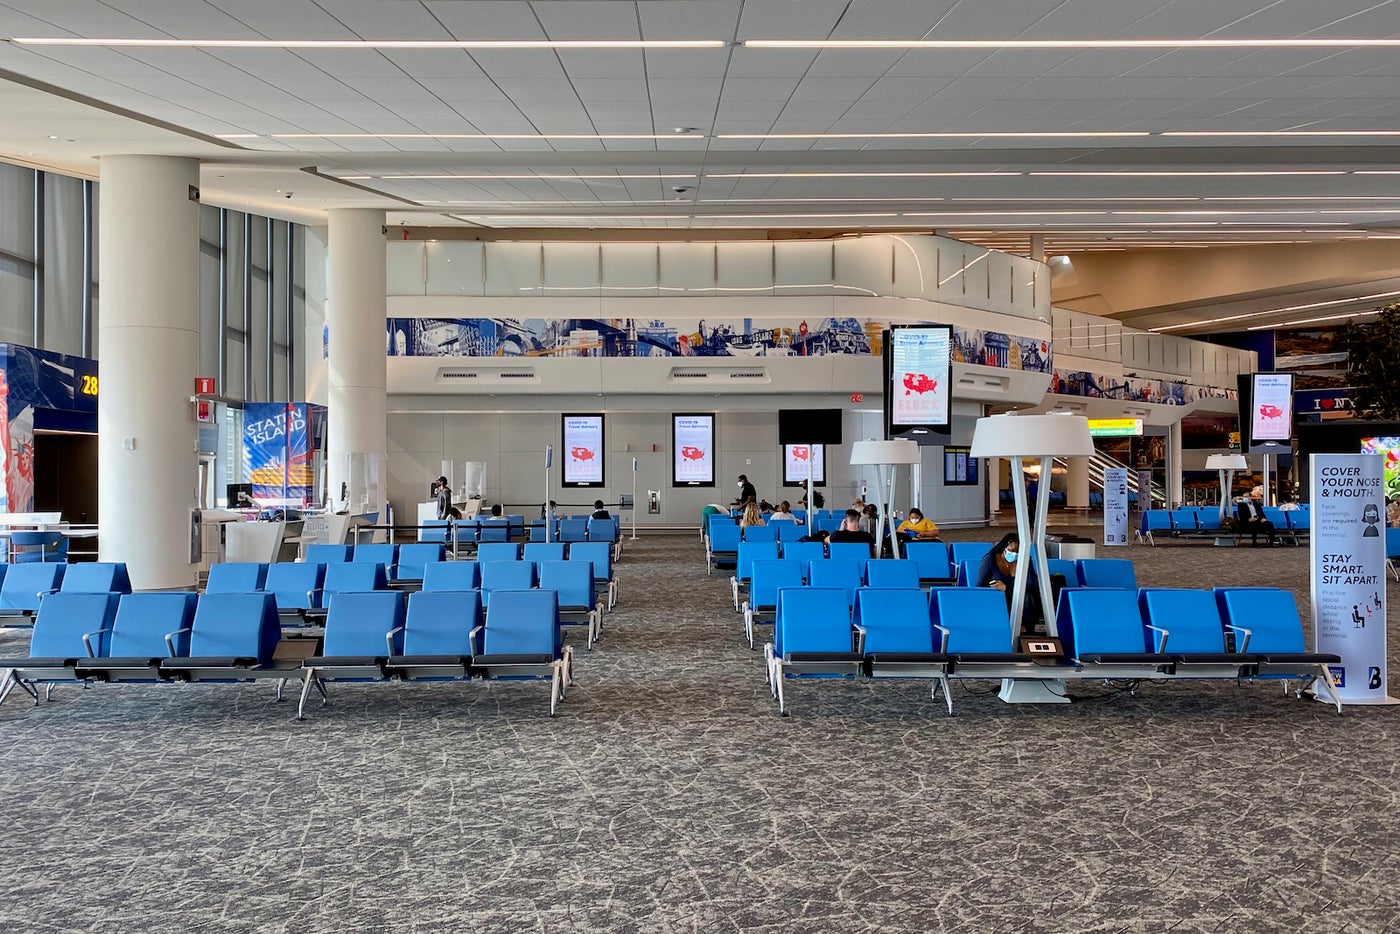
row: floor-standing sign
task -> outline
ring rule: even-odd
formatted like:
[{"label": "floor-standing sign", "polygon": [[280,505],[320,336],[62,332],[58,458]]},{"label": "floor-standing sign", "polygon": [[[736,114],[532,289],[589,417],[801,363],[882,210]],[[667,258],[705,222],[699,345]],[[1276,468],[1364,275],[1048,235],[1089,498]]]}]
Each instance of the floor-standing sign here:
[{"label": "floor-standing sign", "polygon": [[1124,546],[1128,545],[1128,514],[1129,508],[1127,474],[1127,468],[1109,468],[1104,471],[1103,487],[1104,491],[1104,530],[1103,541],[1105,546]]},{"label": "floor-standing sign", "polygon": [[1400,703],[1387,697],[1383,456],[1320,453],[1311,458],[1311,601],[1316,651],[1340,655],[1342,663],[1332,669],[1340,697],[1347,704]]},{"label": "floor-standing sign", "polygon": [[1138,489],[1138,511],[1145,511],[1152,508],[1152,496],[1151,492],[1153,473],[1152,469],[1137,469],[1136,474]]}]

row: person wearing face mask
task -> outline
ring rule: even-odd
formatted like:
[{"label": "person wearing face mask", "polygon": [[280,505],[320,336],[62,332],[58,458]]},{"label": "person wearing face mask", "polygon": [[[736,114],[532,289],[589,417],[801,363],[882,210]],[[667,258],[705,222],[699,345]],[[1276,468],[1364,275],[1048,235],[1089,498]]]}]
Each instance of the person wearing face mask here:
[{"label": "person wearing face mask", "polygon": [[442,520],[448,519],[452,510],[451,493],[446,476],[441,476],[432,484],[436,502],[437,519]]},{"label": "person wearing face mask", "polygon": [[755,486],[748,479],[746,475],[740,474],[737,479],[737,485],[739,489],[739,495],[733,504],[741,507],[751,501],[757,503],[758,499]]},{"label": "person wearing face mask", "polygon": [[[1007,533],[983,558],[978,570],[976,586],[993,588],[1004,592],[1010,608],[1017,561],[1021,559],[1019,539],[1017,533]],[[1022,632],[1031,633],[1035,625],[1043,619],[1039,591],[1033,567],[1028,570],[1026,581],[1027,590],[1022,619]]]}]

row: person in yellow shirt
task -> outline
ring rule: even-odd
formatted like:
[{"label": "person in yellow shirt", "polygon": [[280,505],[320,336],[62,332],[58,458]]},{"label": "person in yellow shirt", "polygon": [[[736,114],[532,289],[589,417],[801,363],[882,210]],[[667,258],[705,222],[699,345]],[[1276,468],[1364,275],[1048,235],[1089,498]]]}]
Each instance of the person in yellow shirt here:
[{"label": "person in yellow shirt", "polygon": [[908,541],[919,540],[939,540],[939,530],[935,523],[924,517],[923,513],[917,508],[911,508],[907,518],[898,526],[897,531],[902,540]]}]

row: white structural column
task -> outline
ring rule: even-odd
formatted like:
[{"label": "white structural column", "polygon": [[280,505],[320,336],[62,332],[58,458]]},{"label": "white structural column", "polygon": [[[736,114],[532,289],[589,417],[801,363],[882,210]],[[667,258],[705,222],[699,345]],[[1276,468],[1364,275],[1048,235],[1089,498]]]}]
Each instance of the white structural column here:
[{"label": "white structural column", "polygon": [[986,469],[985,473],[987,492],[987,506],[989,517],[995,519],[1000,511],[1000,499],[999,495],[1001,487],[1000,472],[1000,458],[991,457],[986,459]]},{"label": "white structural column", "polygon": [[1169,508],[1175,508],[1182,504],[1184,496],[1183,469],[1183,434],[1180,420],[1169,426],[1168,437],[1167,478],[1167,493]]},{"label": "white structural column", "polygon": [[197,430],[191,399],[199,356],[199,204],[189,196],[199,181],[199,163],[193,158],[115,154],[100,158],[102,208],[99,223],[101,302],[98,333],[100,380],[98,429],[100,558],[104,561],[125,561],[135,589],[190,587],[194,582],[190,553],[191,509],[196,506]]},{"label": "white structural column", "polygon": [[339,501],[342,483],[349,481],[347,467],[350,454],[366,454],[378,458],[381,503],[387,496],[388,475],[386,417],[387,360],[386,349],[386,251],[384,234],[385,212],[372,209],[334,209],[329,211],[327,320],[329,336],[328,358],[327,466],[331,501]]},{"label": "white structural column", "polygon": [[1081,457],[1072,457],[1068,459],[1066,499],[1067,508],[1074,510],[1087,510],[1089,506],[1090,481],[1089,458]]}]

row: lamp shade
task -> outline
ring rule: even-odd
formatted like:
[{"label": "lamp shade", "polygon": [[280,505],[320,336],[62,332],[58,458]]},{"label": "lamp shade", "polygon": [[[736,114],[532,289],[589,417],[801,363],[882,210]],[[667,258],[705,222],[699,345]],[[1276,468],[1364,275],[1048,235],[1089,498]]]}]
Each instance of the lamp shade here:
[{"label": "lamp shade", "polygon": [[866,440],[854,442],[851,449],[850,464],[854,466],[871,465],[910,465],[920,463],[919,449],[916,442],[905,439],[897,440]]},{"label": "lamp shade", "polygon": [[1056,456],[1091,456],[1094,452],[1093,442],[1088,429],[1087,419],[1082,416],[1058,414],[1026,415],[1005,414],[979,418],[976,424],[971,450],[971,457]]},{"label": "lamp shade", "polygon": [[1206,457],[1206,469],[1227,470],[1248,470],[1248,460],[1242,455],[1213,454]]}]

